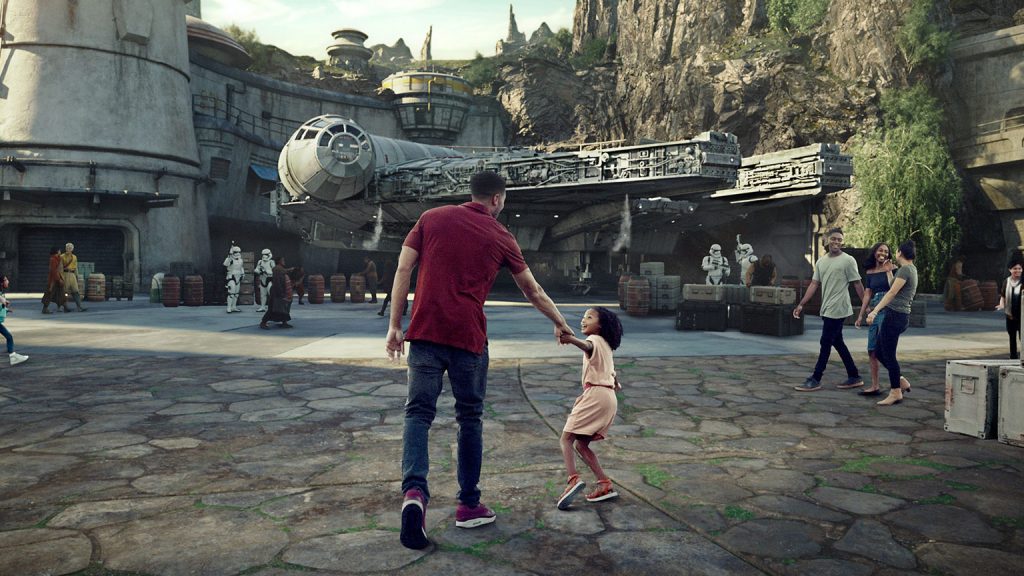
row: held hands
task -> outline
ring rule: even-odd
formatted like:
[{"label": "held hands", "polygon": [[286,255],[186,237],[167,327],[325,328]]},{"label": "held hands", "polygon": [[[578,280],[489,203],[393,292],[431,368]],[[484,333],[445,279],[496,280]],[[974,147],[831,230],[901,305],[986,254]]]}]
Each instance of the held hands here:
[{"label": "held hands", "polygon": [[575,336],[574,331],[563,321],[561,325],[556,325],[554,328],[554,334],[556,341],[562,344],[569,344]]},{"label": "held hands", "polygon": [[389,329],[386,339],[386,351],[389,359],[393,362],[399,362],[404,353],[404,333],[401,329],[389,328]]}]

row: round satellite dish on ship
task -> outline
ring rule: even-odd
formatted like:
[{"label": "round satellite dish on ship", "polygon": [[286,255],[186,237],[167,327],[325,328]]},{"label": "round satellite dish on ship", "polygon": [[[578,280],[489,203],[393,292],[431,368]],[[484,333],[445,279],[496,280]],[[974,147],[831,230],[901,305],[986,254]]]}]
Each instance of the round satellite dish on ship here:
[{"label": "round satellite dish on ship", "polygon": [[232,37],[222,30],[200,19],[186,14],[187,37],[189,50],[222,64],[233,67],[243,69],[251,64],[252,58],[242,46]]}]

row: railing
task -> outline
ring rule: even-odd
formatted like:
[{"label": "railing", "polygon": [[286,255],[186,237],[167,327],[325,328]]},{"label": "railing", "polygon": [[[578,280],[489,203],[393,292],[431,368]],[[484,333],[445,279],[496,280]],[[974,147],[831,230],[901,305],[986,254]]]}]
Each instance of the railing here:
[{"label": "railing", "polygon": [[977,130],[973,136],[981,136],[998,133],[1008,129],[1024,127],[1024,114],[1006,117],[1001,119],[984,123],[977,125]]},{"label": "railing", "polygon": [[241,129],[255,135],[261,136],[269,140],[287,141],[295,131],[301,126],[301,122],[292,121],[270,116],[258,116],[228,103],[222,99],[207,95],[192,94],[192,108],[194,114],[227,120]]}]

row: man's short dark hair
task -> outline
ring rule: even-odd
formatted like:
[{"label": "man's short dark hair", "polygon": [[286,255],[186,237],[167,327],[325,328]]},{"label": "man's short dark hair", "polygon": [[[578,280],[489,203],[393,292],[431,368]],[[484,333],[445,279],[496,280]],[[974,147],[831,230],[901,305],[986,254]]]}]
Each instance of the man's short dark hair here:
[{"label": "man's short dark hair", "polygon": [[834,234],[841,234],[845,235],[841,227],[835,227],[830,229],[827,233],[827,237],[829,237],[833,235]]},{"label": "man's short dark hair", "polygon": [[482,171],[473,175],[470,180],[471,195],[475,198],[482,198],[489,197],[495,194],[502,194],[505,190],[506,184],[504,178],[495,172],[491,171]]},{"label": "man's short dark hair", "polygon": [[914,260],[916,256],[916,246],[914,241],[909,239],[899,245],[899,252],[908,260]]}]

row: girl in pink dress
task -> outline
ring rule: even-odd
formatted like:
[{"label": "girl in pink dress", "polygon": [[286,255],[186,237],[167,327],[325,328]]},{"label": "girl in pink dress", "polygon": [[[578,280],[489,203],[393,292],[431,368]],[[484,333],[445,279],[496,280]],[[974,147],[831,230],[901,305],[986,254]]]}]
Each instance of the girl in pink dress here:
[{"label": "girl in pink dress", "polygon": [[621,389],[614,368],[612,351],[619,347],[623,330],[618,317],[608,309],[601,307],[587,309],[580,323],[581,331],[587,338],[582,340],[570,334],[561,334],[560,342],[574,345],[584,351],[582,374],[583,393],[577,398],[564,427],[560,440],[563,457],[569,477],[567,485],[556,506],[562,510],[568,509],[574,498],[584,490],[586,484],[580,480],[576,467],[574,448],[597,477],[598,487],[585,497],[588,501],[595,502],[618,497],[610,480],[601,467],[596,455],[590,448],[590,442],[604,439],[616,415],[617,407],[616,391]]}]

